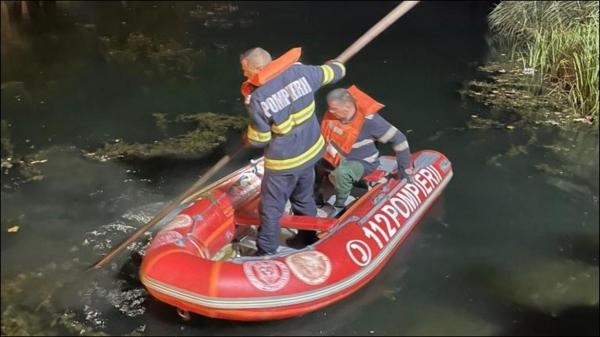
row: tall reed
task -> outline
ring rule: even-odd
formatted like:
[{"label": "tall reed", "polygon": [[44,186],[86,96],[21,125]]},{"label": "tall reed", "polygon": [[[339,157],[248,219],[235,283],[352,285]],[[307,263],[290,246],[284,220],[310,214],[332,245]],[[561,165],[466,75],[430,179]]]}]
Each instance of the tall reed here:
[{"label": "tall reed", "polygon": [[570,102],[573,113],[598,123],[599,104],[598,85],[599,63],[599,21],[598,17],[599,3],[582,1],[503,1],[489,14],[489,20],[492,31],[496,33],[496,41],[509,52],[512,60],[520,62],[525,70],[534,72],[533,81],[538,85],[533,87],[548,95],[555,95]]}]

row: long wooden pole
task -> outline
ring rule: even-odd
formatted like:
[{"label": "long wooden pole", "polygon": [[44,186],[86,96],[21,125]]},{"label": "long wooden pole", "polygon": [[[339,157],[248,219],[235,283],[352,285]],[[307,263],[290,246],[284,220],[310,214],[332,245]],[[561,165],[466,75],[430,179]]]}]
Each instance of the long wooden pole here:
[{"label": "long wooden pole", "polygon": [[375,25],[365,33],[335,59],[341,62],[345,63],[358,52],[392,24],[416,5],[420,1],[404,1],[400,4],[383,18]]}]

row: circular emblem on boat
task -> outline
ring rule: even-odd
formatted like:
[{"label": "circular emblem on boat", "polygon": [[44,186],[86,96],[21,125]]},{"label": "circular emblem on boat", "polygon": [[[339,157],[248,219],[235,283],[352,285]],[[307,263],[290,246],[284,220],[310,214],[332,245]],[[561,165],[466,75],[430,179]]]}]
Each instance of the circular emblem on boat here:
[{"label": "circular emblem on boat", "polygon": [[253,286],[260,290],[272,292],[282,289],[289,281],[289,269],[283,262],[274,260],[269,260],[265,261],[248,261],[243,264],[244,273]]},{"label": "circular emblem on boat", "polygon": [[149,249],[157,248],[163,245],[171,243],[181,239],[183,239],[183,235],[178,232],[174,231],[160,231],[154,239]]},{"label": "circular emblem on boat", "polygon": [[352,240],[347,243],[346,248],[349,255],[355,264],[362,267],[365,266],[371,262],[371,252],[370,248],[364,241],[360,240]]},{"label": "circular emblem on boat", "polygon": [[330,275],[332,267],[329,258],[321,252],[315,251],[308,251],[291,255],[286,258],[286,261],[294,275],[303,282],[310,285],[317,285],[326,281]]},{"label": "circular emblem on boat", "polygon": [[180,214],[175,217],[165,226],[165,230],[170,230],[179,228],[186,227],[192,224],[192,219],[189,215],[185,214]]}]

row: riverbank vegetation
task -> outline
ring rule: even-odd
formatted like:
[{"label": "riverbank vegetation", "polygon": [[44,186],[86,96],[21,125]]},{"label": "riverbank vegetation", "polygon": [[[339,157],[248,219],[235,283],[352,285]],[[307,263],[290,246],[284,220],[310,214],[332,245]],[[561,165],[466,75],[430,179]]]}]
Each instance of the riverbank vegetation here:
[{"label": "riverbank vegetation", "polygon": [[492,45],[499,53],[490,63],[479,69],[488,75],[489,81],[472,81],[469,85],[470,96],[488,105],[517,110],[531,120],[546,121],[558,125],[574,121],[597,126],[599,109],[598,82],[599,66],[598,13],[599,7],[598,2],[572,1],[517,1],[513,2],[503,1],[488,16],[492,37]]}]

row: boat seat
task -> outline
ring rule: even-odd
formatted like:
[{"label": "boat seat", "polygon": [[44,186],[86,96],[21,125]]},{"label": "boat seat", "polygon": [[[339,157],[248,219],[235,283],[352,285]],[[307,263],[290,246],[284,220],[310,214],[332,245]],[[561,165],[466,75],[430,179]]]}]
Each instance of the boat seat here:
[{"label": "boat seat", "polygon": [[[331,218],[324,218],[308,216],[292,215],[284,214],[279,221],[281,226],[280,227],[304,230],[327,231],[337,224],[337,219]],[[235,223],[238,225],[244,225],[248,226],[255,225],[260,225],[261,223],[259,216],[257,212],[240,211],[236,211],[235,215]]]},{"label": "boat seat", "polygon": [[[303,216],[288,214],[284,214],[280,220],[280,224],[282,228],[299,229],[307,230],[326,231],[336,224],[336,219],[326,219],[307,216]],[[261,224],[260,218],[258,212],[260,200],[260,196],[256,196],[253,200],[251,200],[235,211],[234,215],[236,224],[244,226],[259,225]],[[291,205],[288,200],[285,213],[291,213],[290,209]]]}]

